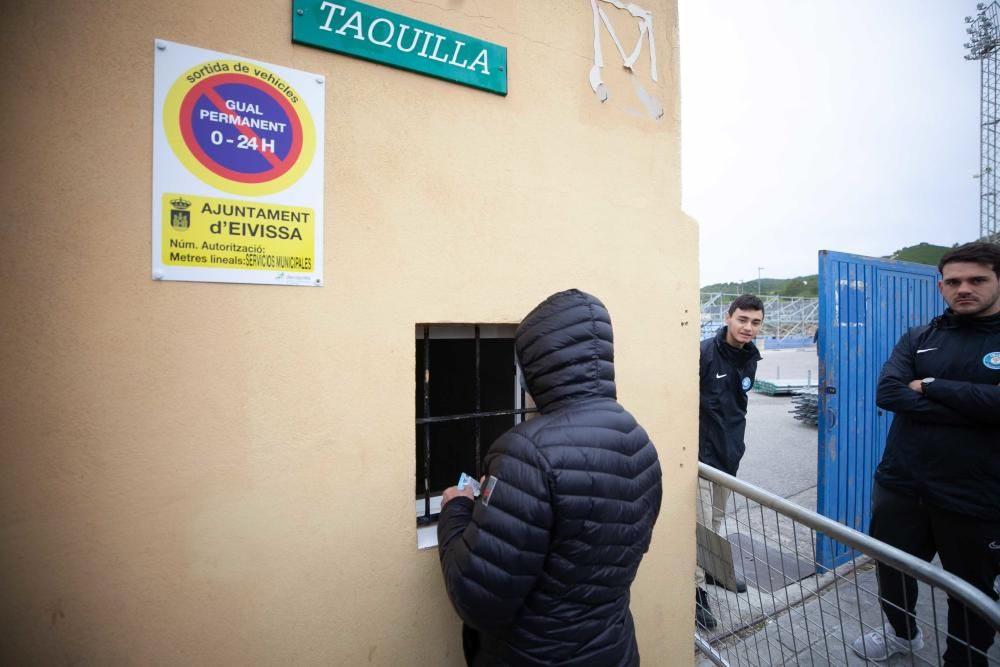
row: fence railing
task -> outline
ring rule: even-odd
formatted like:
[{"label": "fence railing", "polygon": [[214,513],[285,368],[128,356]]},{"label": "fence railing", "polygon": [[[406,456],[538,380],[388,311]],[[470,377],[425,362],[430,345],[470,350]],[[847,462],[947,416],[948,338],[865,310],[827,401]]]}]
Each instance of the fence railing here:
[{"label": "fence railing", "polygon": [[[936,566],[704,464],[699,464],[700,487],[709,482],[729,490],[731,499],[717,510],[725,515],[716,533],[707,519],[709,509],[699,514],[707,517],[698,529],[698,562],[709,576],[698,602],[708,605],[697,616],[703,624],[695,628],[695,644],[702,664],[731,665],[860,665],[889,658],[889,665],[1000,665],[1000,646],[987,641],[1000,630],[1000,604],[976,587]],[[832,570],[819,565],[815,557],[818,532],[856,551],[854,559]],[[889,582],[891,577],[912,577],[917,583],[915,596],[908,588],[901,605],[894,605],[880,595],[877,573]],[[900,641],[886,617],[886,609],[896,621],[906,618],[903,628],[920,633],[908,641]],[[713,497],[719,502],[720,494],[703,494],[698,498]],[[737,593],[737,585],[746,581],[746,590]],[[948,608],[952,608],[952,625],[948,623]],[[965,628],[973,627],[972,640]]]}]

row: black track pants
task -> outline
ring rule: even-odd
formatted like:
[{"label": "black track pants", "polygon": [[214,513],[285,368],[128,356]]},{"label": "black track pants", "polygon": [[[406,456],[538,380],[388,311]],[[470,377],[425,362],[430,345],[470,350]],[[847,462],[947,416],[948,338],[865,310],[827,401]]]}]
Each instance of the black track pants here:
[{"label": "black track pants", "polygon": [[[896,494],[875,482],[873,494],[870,536],[927,561],[939,554],[944,569],[967,581],[994,599],[998,596],[993,589],[994,579],[1000,571],[1000,533],[1000,522],[993,522],[928,506],[918,497]],[[964,640],[985,653],[993,643],[994,631],[982,618],[970,611],[966,614],[965,604],[948,598],[948,634],[963,641],[948,639],[944,659],[946,665],[986,665],[986,659],[965,650]],[[882,607],[897,636],[910,639],[915,635],[914,614],[917,598],[917,584],[915,580],[880,562],[877,570]]]}]

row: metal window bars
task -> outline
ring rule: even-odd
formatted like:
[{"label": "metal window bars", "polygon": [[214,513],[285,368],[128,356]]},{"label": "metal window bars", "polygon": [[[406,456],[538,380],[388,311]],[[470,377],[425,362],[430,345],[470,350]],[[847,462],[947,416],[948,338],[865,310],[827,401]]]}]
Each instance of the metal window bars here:
[{"label": "metal window bars", "polygon": [[435,324],[418,325],[421,330],[423,342],[422,370],[420,374],[423,403],[423,417],[416,417],[416,424],[422,427],[423,467],[423,513],[417,516],[417,526],[425,526],[436,522],[440,512],[432,512],[431,465],[432,447],[431,428],[434,423],[472,421],[474,425],[474,437],[475,467],[474,476],[479,477],[482,473],[482,431],[481,424],[483,419],[507,416],[514,416],[515,424],[522,422],[526,414],[537,412],[535,408],[526,407],[525,393],[519,380],[520,369],[515,380],[516,395],[512,409],[482,411],[481,355],[482,325],[440,325],[452,329],[456,327],[471,329],[475,352],[473,365],[475,409],[472,413],[440,415],[431,415],[431,341]]},{"label": "metal window bars", "polygon": [[[948,640],[960,655],[946,664],[1000,665],[1000,644],[985,651],[982,631],[1000,632],[1000,605],[976,587],[934,565],[699,462],[700,478],[732,490],[731,510],[725,514],[720,538],[703,539],[705,531],[699,528],[698,561],[719,585],[705,585],[707,605],[717,624],[712,629],[696,626],[694,638],[699,665],[859,665],[883,659],[886,645],[893,650],[889,665],[941,665]],[[822,533],[856,551],[854,559],[832,570],[819,565],[815,558],[816,533]],[[903,595],[903,609],[880,596],[876,573],[879,564],[894,568],[895,573],[882,572],[882,576],[912,577],[918,584]],[[920,641],[899,643],[883,610],[883,605],[920,630]],[[747,581],[747,591],[739,594],[722,586],[731,585],[734,573]],[[949,635],[947,613],[949,604],[956,605],[959,627]],[[971,621],[980,626],[979,639],[968,640],[965,631]],[[867,644],[857,638],[874,632]],[[917,601],[907,599],[915,589]]]}]

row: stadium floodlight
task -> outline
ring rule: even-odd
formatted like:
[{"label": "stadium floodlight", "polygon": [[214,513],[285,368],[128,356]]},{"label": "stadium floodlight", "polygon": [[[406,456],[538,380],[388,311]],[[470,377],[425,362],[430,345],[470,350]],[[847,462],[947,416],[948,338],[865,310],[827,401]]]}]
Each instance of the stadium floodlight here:
[{"label": "stadium floodlight", "polygon": [[979,60],[981,72],[980,145],[980,172],[973,178],[978,178],[980,186],[980,240],[1000,243],[1000,230],[998,226],[997,193],[1000,189],[999,171],[995,168],[1000,160],[1000,133],[997,128],[1000,123],[1000,28],[1000,4],[995,0],[988,5],[984,2],[976,3],[977,15],[965,18],[966,32],[971,36],[964,46],[968,51],[964,56],[966,60]]}]

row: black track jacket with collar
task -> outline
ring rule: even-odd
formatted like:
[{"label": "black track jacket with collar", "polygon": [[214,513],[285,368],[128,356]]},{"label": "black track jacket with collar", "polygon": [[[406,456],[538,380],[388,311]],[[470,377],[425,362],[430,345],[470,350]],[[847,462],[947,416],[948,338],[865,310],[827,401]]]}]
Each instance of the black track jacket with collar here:
[{"label": "black track jacket with collar", "polygon": [[[1000,350],[1000,314],[984,318],[959,317],[949,309],[928,325],[912,328],[901,337],[881,372],[876,401],[879,407],[895,413],[882,460],[875,473],[875,479],[884,486],[900,493],[920,496],[928,503],[944,509],[989,520],[1000,520]],[[935,377],[922,394],[908,388],[911,380]]]},{"label": "black track jacket with collar", "polygon": [[648,546],[661,503],[661,471],[656,451],[645,431],[616,399],[611,322],[606,308],[592,295],[572,290],[551,296],[528,314],[515,332],[515,346],[527,387],[541,414],[516,426],[493,442],[484,460],[485,475],[497,478],[488,500],[456,497],[443,508],[438,523],[439,555],[448,597],[465,623],[478,631],[480,650],[473,665],[628,667],[640,664],[630,604],[630,588]]},{"label": "black track jacket with collar", "polygon": [[747,393],[753,385],[758,361],[761,357],[757,348],[751,341],[742,348],[731,347],[726,341],[727,327],[723,326],[714,337],[701,342],[700,355],[699,461],[735,476],[745,449],[746,416],[748,401]]}]

